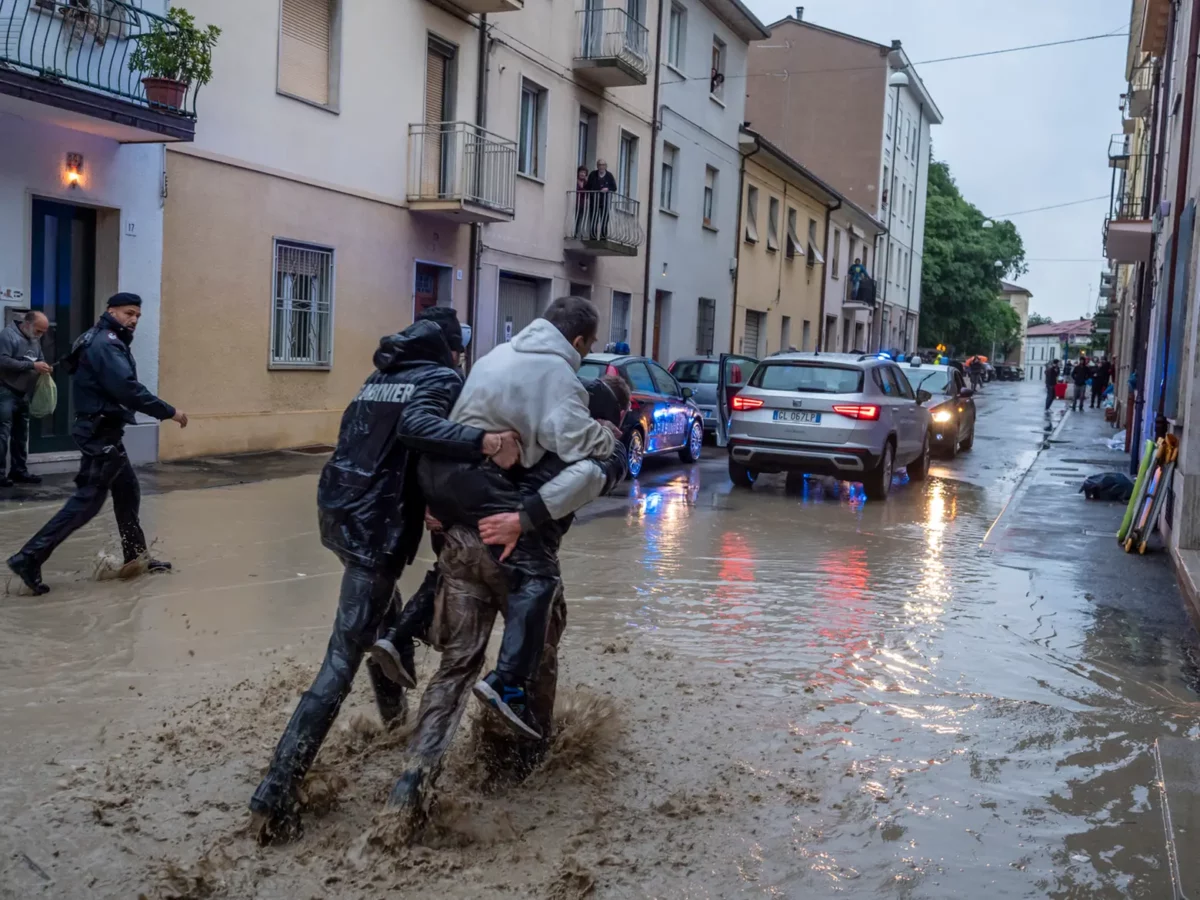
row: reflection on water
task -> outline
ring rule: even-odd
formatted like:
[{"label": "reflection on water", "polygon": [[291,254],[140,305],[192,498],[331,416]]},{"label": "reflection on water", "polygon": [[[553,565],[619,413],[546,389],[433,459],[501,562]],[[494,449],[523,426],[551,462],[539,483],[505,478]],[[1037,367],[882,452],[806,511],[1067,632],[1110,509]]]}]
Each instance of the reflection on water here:
[{"label": "reflection on water", "polygon": [[[1184,653],[1193,638],[1144,629],[1116,613],[1029,596],[1030,574],[998,566],[979,546],[1000,501],[966,483],[937,479],[900,486],[887,504],[864,503],[858,486],[811,478],[794,490],[770,484],[731,494],[720,504],[699,503],[693,478],[685,477],[640,493],[627,520],[591,522],[579,537],[594,557],[571,556],[565,575],[591,585],[590,601],[577,605],[572,628],[605,633],[614,625],[652,630],[652,639],[718,674],[713,714],[740,736],[736,751],[767,772],[804,768],[806,783],[824,802],[799,811],[782,804],[776,826],[758,834],[763,860],[755,865],[756,883],[783,896],[821,896],[838,889],[855,896],[976,897],[982,871],[998,896],[1139,897],[1138,884],[1159,885],[1161,828],[1146,798],[1152,774],[1146,749],[1158,734],[1200,731]],[[641,560],[641,585],[629,604],[602,587],[602,567],[621,557]],[[730,679],[728,672],[745,665],[753,677]],[[798,747],[780,745],[781,733],[804,743]],[[738,704],[726,702],[723,692],[737,688]]]}]

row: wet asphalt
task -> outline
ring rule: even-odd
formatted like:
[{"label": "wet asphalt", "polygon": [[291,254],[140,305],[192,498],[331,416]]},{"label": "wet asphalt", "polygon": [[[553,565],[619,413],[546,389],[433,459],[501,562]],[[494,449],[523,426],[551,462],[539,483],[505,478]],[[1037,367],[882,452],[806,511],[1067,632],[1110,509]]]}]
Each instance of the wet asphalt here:
[{"label": "wet asphalt", "polygon": [[[1163,554],[1127,557],[1113,539],[1121,508],[1086,502],[1076,488],[1087,474],[1126,466],[1098,412],[1043,414],[1039,385],[991,384],[980,395],[976,448],[954,460],[937,460],[924,484],[899,475],[888,503],[869,503],[857,486],[816,478],[789,492],[782,476],[765,476],[751,492],[731,487],[722,451],[707,445],[699,465],[653,459],[627,493],[589,506],[564,543],[562,558],[570,612],[562,681],[602,690],[621,708],[625,733],[602,790],[564,778],[538,793],[482,797],[518,822],[519,844],[443,849],[450,871],[421,870],[391,896],[554,896],[567,861],[591,873],[591,892],[600,897],[1163,897],[1173,891],[1151,750],[1158,737],[1200,737],[1196,633]],[[157,468],[147,474],[146,523],[178,573],[126,583],[93,580],[98,554],[114,543],[109,512],[66,545],[46,569],[49,597],[7,596],[0,609],[0,896],[137,896],[105,890],[147,881],[166,845],[181,858],[234,827],[270,734],[253,747],[224,749],[210,778],[188,780],[188,803],[220,810],[187,820],[171,807],[156,760],[104,736],[148,734],[174,710],[258,677],[281,657],[310,666],[320,659],[340,570],[317,540],[312,500],[320,457],[295,454]],[[115,834],[75,808],[61,770],[119,765],[112,754],[135,760],[159,785],[138,798],[138,813],[161,838]],[[328,877],[286,854],[234,896],[295,896]],[[52,482],[37,496],[0,505],[0,544],[14,547],[52,511]],[[364,813],[348,801],[312,840],[330,845]],[[400,583],[411,591],[429,560],[427,553]],[[343,895],[379,896],[357,881]]]}]

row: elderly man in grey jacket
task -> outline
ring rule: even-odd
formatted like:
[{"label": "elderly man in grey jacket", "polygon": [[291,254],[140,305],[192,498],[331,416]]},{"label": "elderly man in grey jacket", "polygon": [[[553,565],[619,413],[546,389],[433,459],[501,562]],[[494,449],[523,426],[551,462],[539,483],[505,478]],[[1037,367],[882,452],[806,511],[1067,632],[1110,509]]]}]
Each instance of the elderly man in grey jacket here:
[{"label": "elderly man in grey jacket", "polygon": [[29,473],[27,467],[29,424],[29,400],[40,374],[53,372],[44,359],[40,341],[50,326],[47,317],[39,311],[28,311],[21,319],[0,330],[0,453],[7,452],[8,467],[6,476],[0,468],[0,487],[11,487],[15,483],[35,484],[41,482],[41,477]]}]

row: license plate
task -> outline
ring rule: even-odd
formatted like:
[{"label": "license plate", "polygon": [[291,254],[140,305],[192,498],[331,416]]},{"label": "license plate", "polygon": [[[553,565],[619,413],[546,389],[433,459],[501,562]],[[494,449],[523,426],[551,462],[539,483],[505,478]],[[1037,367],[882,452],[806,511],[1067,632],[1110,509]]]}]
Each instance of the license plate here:
[{"label": "license plate", "polygon": [[821,413],[815,412],[784,410],[775,410],[773,414],[774,421],[780,421],[799,424],[820,424],[821,420]]}]

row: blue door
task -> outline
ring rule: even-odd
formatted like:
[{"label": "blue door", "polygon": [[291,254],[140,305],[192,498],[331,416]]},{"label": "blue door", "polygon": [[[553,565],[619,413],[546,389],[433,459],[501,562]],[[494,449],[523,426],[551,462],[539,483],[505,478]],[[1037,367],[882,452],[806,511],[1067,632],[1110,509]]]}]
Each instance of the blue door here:
[{"label": "blue door", "polygon": [[54,377],[57,385],[59,400],[55,415],[31,423],[30,451],[34,453],[75,449],[70,435],[73,413],[67,371],[58,363],[66,357],[75,339],[91,325],[94,314],[96,219],[95,210],[67,204],[35,199],[32,206],[31,289],[30,308],[45,313],[51,325],[42,341],[45,359],[55,367]]}]

